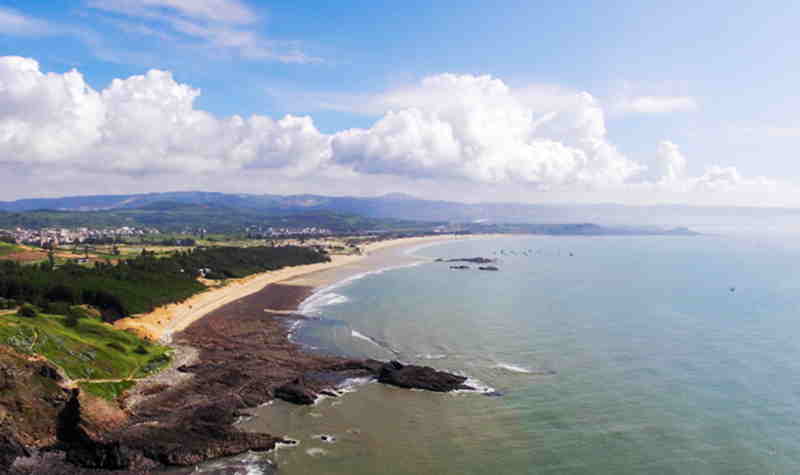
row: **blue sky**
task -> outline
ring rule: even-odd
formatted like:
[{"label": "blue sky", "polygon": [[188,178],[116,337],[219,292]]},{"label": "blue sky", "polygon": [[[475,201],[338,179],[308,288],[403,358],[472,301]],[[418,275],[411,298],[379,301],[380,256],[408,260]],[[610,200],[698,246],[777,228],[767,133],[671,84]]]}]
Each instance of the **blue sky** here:
[{"label": "blue sky", "polygon": [[[46,1],[0,1],[0,56],[33,59],[37,66],[10,60],[0,75],[0,84],[17,84],[0,90],[0,165],[14,176],[0,192],[0,199],[39,195],[202,188],[224,191],[361,194],[401,191],[423,196],[473,200],[667,202],[714,204],[799,205],[800,162],[795,158],[800,140],[798,65],[800,4],[760,2],[553,2],[506,1],[311,2],[223,0],[54,0]],[[73,69],[80,73],[85,96],[57,97]],[[58,144],[52,136],[74,137],[81,139]],[[216,136],[227,140],[198,147]],[[148,96],[161,106],[139,101]],[[161,123],[151,134],[145,126]],[[152,69],[169,76],[146,75]],[[133,131],[123,127],[142,121]],[[50,130],[46,137],[31,130]]]}]

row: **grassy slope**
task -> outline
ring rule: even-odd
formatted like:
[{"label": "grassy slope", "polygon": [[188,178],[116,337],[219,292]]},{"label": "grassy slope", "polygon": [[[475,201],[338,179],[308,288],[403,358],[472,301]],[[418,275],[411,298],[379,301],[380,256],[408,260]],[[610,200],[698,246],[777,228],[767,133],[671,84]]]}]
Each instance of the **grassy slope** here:
[{"label": "grassy slope", "polygon": [[21,250],[23,249],[19,247],[5,242],[0,242],[0,257],[8,255]]},{"label": "grassy slope", "polygon": [[[90,318],[81,319],[77,327],[71,328],[65,325],[63,316],[42,314],[34,318],[27,318],[12,314],[0,316],[0,344],[6,344],[24,353],[41,355],[62,368],[71,379],[86,380],[127,380],[121,383],[107,382],[99,384],[81,384],[88,390],[104,397],[115,396],[132,385],[128,380],[145,376],[165,367],[169,360],[167,347],[149,343],[127,332],[117,330],[97,320]],[[146,354],[139,354],[135,350],[141,344],[146,350]]]}]

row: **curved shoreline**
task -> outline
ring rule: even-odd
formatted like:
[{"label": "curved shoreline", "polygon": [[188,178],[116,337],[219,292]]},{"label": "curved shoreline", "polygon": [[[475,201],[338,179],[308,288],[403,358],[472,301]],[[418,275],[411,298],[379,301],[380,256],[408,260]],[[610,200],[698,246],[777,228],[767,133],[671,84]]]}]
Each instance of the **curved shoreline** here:
[{"label": "curved shoreline", "polygon": [[[421,262],[421,258],[408,256],[415,245],[454,240],[453,236],[432,237],[379,242],[357,259],[291,268],[288,274],[277,272],[245,280],[234,287],[226,287],[201,294],[203,305],[197,305],[197,300],[176,305],[181,311],[154,313],[151,318],[162,317],[143,329],[158,332],[159,338],[168,339],[178,353],[169,370],[136,385],[123,409],[101,414],[93,409],[93,399],[74,389],[59,416],[58,445],[47,451],[37,451],[21,464],[60,475],[84,473],[189,473],[200,463],[253,451],[270,451],[285,440],[266,427],[264,432],[245,431],[236,426],[245,411],[278,398],[297,404],[313,404],[319,397],[339,395],[337,388],[341,382],[358,378],[372,378],[384,384],[442,392],[470,389],[466,377],[438,371],[430,367],[316,354],[289,340],[289,320],[305,318],[297,313],[298,306],[325,283],[336,283],[356,275],[396,266],[398,261]],[[409,250],[398,257],[397,248]]]},{"label": "curved shoreline", "polygon": [[[318,283],[310,286],[320,287],[318,276],[333,270],[362,265],[372,257],[380,251],[402,247],[461,239],[466,236],[442,235],[397,239],[375,242],[366,245],[361,255],[332,255],[330,262],[288,267],[273,271],[264,272],[239,279],[230,280],[224,285],[216,288],[212,287],[184,301],[159,307],[148,313],[136,315],[116,321],[113,326],[120,329],[131,329],[141,336],[153,340],[170,343],[173,335],[187,328],[193,323],[225,305],[253,294],[271,284],[280,283],[309,286],[304,280],[313,280]],[[328,284],[340,279],[328,277]]]}]

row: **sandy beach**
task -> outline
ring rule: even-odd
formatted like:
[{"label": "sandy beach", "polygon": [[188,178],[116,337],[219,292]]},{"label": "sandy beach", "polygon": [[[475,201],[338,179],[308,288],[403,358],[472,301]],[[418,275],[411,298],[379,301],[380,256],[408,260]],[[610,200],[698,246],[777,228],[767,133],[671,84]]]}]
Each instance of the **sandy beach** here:
[{"label": "sandy beach", "polygon": [[361,255],[332,255],[330,262],[288,267],[275,271],[264,272],[243,278],[228,281],[225,286],[213,287],[182,302],[159,307],[151,312],[122,319],[113,324],[117,328],[135,330],[140,336],[170,344],[174,334],[183,330],[207,314],[225,305],[257,292],[270,284],[278,283],[308,287],[322,287],[347,276],[375,269],[386,265],[417,261],[419,259],[407,256],[398,255],[397,251],[430,243],[468,238],[464,236],[442,235],[386,240],[368,244],[364,247]]}]

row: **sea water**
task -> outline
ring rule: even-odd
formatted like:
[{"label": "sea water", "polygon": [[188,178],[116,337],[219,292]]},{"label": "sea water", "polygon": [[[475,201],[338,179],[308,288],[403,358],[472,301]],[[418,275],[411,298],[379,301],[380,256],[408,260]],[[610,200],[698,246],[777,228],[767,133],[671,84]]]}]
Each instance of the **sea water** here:
[{"label": "sea water", "polygon": [[425,364],[467,376],[483,392],[448,394],[406,390],[355,380],[345,396],[321,400],[312,407],[297,407],[278,401],[261,408],[242,427],[290,436],[300,444],[264,456],[286,474],[792,474],[800,472],[800,246],[793,241],[718,236],[648,237],[518,237],[451,242],[415,251],[428,258],[497,257],[500,271],[450,270],[450,264],[433,262],[372,274],[320,292],[304,309],[321,319],[297,327],[294,338],[318,351]]}]

